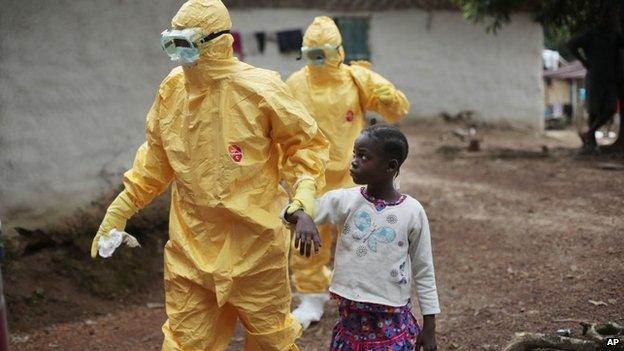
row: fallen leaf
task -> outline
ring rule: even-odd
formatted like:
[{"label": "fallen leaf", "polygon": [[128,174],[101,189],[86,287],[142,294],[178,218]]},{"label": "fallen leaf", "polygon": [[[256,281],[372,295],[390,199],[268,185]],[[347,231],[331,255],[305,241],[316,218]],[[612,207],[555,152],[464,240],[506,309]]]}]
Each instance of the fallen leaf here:
[{"label": "fallen leaf", "polygon": [[160,303],[147,303],[146,306],[150,309],[156,309],[163,308],[164,306],[164,304]]},{"label": "fallen leaf", "polygon": [[607,306],[609,305],[605,302],[603,301],[599,301],[591,300],[591,299],[587,301],[595,306]]},{"label": "fallen leaf", "polygon": [[22,336],[16,335],[14,335],[10,337],[11,343],[17,344],[18,343],[24,343],[29,341],[30,337],[31,336],[26,335]]}]

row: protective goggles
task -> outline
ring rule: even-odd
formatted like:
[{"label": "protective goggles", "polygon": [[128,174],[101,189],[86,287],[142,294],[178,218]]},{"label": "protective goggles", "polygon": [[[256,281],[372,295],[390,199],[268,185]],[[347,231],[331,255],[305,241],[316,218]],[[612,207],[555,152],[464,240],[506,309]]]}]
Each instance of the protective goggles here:
[{"label": "protective goggles", "polygon": [[200,28],[188,28],[181,30],[164,30],[161,34],[160,40],[163,51],[168,55],[170,59],[183,65],[190,65],[196,62],[199,58],[199,48],[204,44],[218,37],[223,34],[230,33],[230,31],[226,30],[214,33],[204,36]]},{"label": "protective goggles", "polygon": [[341,45],[334,45],[326,44],[319,47],[307,47],[305,46],[301,48],[301,54],[298,60],[302,59],[302,58],[306,60],[307,64],[316,65],[322,65],[326,60],[330,60],[338,57],[339,53],[339,49]]}]

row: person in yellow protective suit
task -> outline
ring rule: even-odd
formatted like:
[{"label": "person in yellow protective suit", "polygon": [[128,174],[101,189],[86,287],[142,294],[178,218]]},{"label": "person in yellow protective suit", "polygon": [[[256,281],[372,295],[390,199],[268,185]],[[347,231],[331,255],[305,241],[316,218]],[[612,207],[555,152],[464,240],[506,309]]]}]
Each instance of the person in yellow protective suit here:
[{"label": "person in yellow protective suit", "polygon": [[[163,327],[163,350],[226,350],[239,318],[246,331],[245,350],[298,350],[294,342],[301,332],[301,327],[290,313],[291,294],[288,275],[289,234],[279,218],[283,205],[279,201],[278,181],[284,178],[294,190],[293,202],[288,211],[302,210],[313,216],[314,192],[324,184],[323,174],[328,153],[328,143],[303,105],[295,100],[277,73],[256,68],[238,61],[232,53],[233,38],[228,32],[231,24],[227,8],[218,0],[193,0],[185,2],[172,20],[173,31],[165,31],[177,39],[163,41],[163,47],[172,58],[182,58],[183,67],[174,68],[161,84],[147,117],[146,128],[147,141],[139,148],[132,168],[122,178],[125,188],[109,207],[92,245],[92,257],[97,254],[100,240],[106,239],[112,229],[123,230],[127,219],[172,184],[169,239],[164,248],[164,271],[167,320]],[[277,146],[282,150],[284,159],[280,175]],[[199,56],[194,58],[192,50],[197,43]],[[198,30],[201,35],[189,34],[188,29]]]},{"label": "person in yellow protective suit", "polygon": [[[287,83],[294,96],[305,105],[315,119],[330,143],[330,158],[327,166],[325,187],[319,189],[319,196],[333,189],[354,186],[349,171],[354,141],[365,125],[364,112],[373,111],[378,113],[388,122],[397,122],[408,113],[409,103],[404,94],[398,90],[387,80],[364,65],[360,64],[345,65],[341,34],[332,19],[324,16],[316,17],[305,33],[303,40],[302,56],[308,64],[288,78]],[[319,254],[306,260],[296,255],[291,256],[291,267],[293,282],[301,297],[301,304],[292,312],[305,328],[312,322],[320,320],[323,313],[323,305],[328,297],[326,292],[330,278],[330,271],[327,266],[330,260],[333,236],[333,228],[325,226],[320,228],[322,246]]]}]

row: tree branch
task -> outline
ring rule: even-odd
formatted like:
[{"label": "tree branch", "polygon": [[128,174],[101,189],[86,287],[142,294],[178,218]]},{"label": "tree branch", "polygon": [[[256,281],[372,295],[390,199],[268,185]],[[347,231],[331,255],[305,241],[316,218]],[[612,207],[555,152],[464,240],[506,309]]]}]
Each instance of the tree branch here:
[{"label": "tree branch", "polygon": [[537,333],[517,333],[512,341],[503,351],[526,351],[541,348],[546,348],[569,351],[598,351],[598,344],[593,341],[572,338],[559,336],[554,336]]}]

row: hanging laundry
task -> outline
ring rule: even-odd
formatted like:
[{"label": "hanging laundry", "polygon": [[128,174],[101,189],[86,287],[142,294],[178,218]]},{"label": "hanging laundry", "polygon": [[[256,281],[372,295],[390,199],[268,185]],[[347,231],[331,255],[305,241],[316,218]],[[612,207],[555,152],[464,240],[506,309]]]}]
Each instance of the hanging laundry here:
[{"label": "hanging laundry", "polygon": [[245,43],[244,47],[243,48],[243,53],[245,57],[253,56],[257,55],[259,52],[258,46],[255,37],[254,33],[248,32],[246,32],[241,34],[241,38],[243,43]]},{"label": "hanging laundry", "polygon": [[299,51],[301,47],[303,38],[302,31],[299,29],[295,30],[281,31],[277,33],[277,39],[280,53],[285,53],[295,51]]},{"label": "hanging laundry", "polygon": [[264,32],[257,32],[255,33],[254,33],[256,40],[258,49],[260,53],[264,53],[266,41],[266,33]]},{"label": "hanging laundry", "polygon": [[243,48],[242,38],[240,32],[236,31],[231,31],[231,35],[232,35],[234,39],[233,48],[234,53],[238,58],[238,59],[242,61],[244,59]]}]

